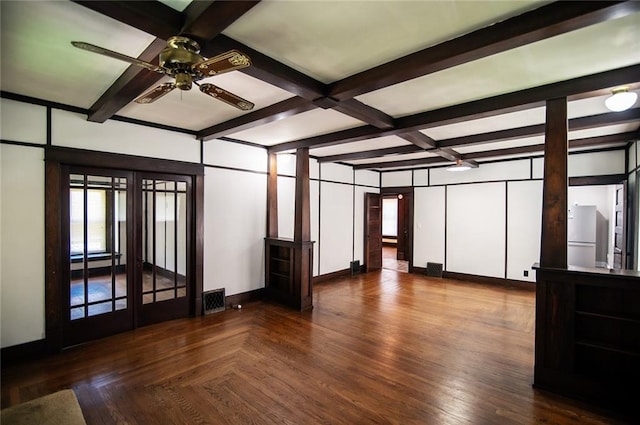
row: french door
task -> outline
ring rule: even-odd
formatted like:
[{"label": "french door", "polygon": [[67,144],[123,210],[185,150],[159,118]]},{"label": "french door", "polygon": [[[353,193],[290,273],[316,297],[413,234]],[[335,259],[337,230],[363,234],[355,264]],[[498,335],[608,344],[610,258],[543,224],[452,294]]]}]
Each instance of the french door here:
[{"label": "french door", "polygon": [[63,300],[62,345],[68,346],[161,321],[188,316],[190,312],[190,302],[194,297],[192,261],[192,176],[168,175],[77,167],[63,167],[62,179],[63,185],[61,205],[64,273],[62,296]]}]

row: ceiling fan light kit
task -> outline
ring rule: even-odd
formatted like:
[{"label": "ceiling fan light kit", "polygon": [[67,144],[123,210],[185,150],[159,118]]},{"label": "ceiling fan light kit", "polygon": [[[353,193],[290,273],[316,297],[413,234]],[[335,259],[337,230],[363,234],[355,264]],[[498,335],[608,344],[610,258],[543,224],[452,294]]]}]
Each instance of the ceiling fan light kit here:
[{"label": "ceiling fan light kit", "polygon": [[84,42],[72,41],[71,44],[75,47],[130,63],[158,73],[168,75],[174,78],[175,82],[161,84],[137,98],[135,102],[141,104],[147,104],[155,101],[176,88],[183,90],[190,90],[193,84],[199,85],[201,92],[243,111],[251,110],[255,105],[251,102],[223,89],[208,83],[198,84],[197,81],[223,73],[245,68],[251,65],[250,58],[237,50],[232,50],[208,59],[200,55],[200,45],[195,41],[185,36],[173,36],[168,39],[167,45],[159,55],[159,66]]},{"label": "ceiling fan light kit", "polygon": [[610,110],[615,112],[619,112],[624,111],[629,109],[636,103],[638,96],[636,92],[629,92],[629,87],[621,87],[612,90],[612,95],[605,100],[605,106]]}]

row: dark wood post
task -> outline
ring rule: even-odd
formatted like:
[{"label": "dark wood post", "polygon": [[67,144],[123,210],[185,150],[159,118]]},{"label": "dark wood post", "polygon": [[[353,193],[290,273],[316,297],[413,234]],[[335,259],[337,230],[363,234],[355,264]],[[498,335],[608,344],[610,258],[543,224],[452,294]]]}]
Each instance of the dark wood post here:
[{"label": "dark wood post", "polygon": [[267,237],[272,238],[278,238],[278,207],[277,184],[277,155],[274,153],[268,153],[268,173],[267,196]]},{"label": "dark wood post", "polygon": [[295,209],[294,240],[298,242],[306,241],[310,241],[310,209],[309,174],[309,148],[299,148],[296,154],[296,172],[295,195]]},{"label": "dark wood post", "polygon": [[544,169],[543,196],[542,229],[540,263],[540,267],[567,268],[567,198],[568,172],[567,168],[568,146],[567,98],[547,100],[546,111]]}]

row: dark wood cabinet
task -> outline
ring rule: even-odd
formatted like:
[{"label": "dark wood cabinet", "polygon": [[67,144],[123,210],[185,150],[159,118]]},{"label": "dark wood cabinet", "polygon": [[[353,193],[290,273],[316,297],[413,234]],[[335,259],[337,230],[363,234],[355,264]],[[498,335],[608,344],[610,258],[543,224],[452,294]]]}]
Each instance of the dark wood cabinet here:
[{"label": "dark wood cabinet", "polygon": [[287,305],[298,310],[303,311],[312,308],[313,304],[312,298],[313,292],[312,286],[313,242],[307,241],[300,242],[282,238],[265,238],[265,292],[267,297]]},{"label": "dark wood cabinet", "polygon": [[537,268],[535,385],[540,388],[582,398],[614,408],[629,411],[635,408],[639,392],[638,387],[640,380],[640,272],[624,270],[587,269],[572,267],[565,269]]}]

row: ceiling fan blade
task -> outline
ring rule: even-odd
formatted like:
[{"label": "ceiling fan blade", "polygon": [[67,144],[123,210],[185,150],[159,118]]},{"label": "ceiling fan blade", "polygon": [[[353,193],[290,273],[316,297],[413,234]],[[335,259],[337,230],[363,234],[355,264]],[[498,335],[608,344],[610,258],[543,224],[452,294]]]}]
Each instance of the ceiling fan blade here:
[{"label": "ceiling fan blade", "polygon": [[134,64],[145,68],[152,71],[164,74],[165,70],[160,67],[144,61],[116,52],[91,44],[84,42],[72,41],[71,43],[74,47],[120,60]]},{"label": "ceiling fan blade", "polygon": [[177,86],[173,83],[164,83],[157,86],[153,89],[134,100],[137,103],[142,104],[146,104],[151,103],[173,90]]},{"label": "ceiling fan blade", "polygon": [[236,50],[232,50],[193,65],[193,69],[205,78],[211,76],[247,67],[251,65],[251,62],[249,57]]},{"label": "ceiling fan blade", "polygon": [[253,109],[254,104],[230,92],[216,86],[208,83],[199,84],[201,92],[202,92],[224,102],[241,110],[246,111]]}]

